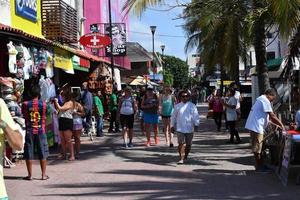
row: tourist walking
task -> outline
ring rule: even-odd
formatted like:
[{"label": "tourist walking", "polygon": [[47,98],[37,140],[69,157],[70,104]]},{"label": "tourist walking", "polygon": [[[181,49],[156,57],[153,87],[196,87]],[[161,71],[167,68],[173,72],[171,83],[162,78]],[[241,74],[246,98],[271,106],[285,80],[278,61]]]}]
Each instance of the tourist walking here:
[{"label": "tourist walking", "polygon": [[74,102],[73,119],[73,135],[75,143],[75,158],[78,159],[79,159],[80,155],[81,137],[82,132],[83,128],[83,117],[85,116],[85,112],[83,107],[79,102],[80,97],[80,93],[78,92],[74,92],[72,95],[72,101]]},{"label": "tourist walking", "polygon": [[154,92],[153,87],[149,86],[148,86],[146,90],[146,93],[143,98],[141,107],[143,110],[143,118],[145,125],[146,134],[147,140],[146,145],[148,148],[151,144],[150,137],[151,135],[150,130],[150,126],[154,127],[153,128],[154,134],[154,138],[155,144],[158,144],[159,143],[158,132],[158,126],[159,118],[158,114],[159,102],[158,97]]},{"label": "tourist walking", "polygon": [[64,104],[61,107],[58,103],[58,99],[55,99],[55,106],[59,113],[59,128],[61,140],[61,146],[62,154],[60,157],[64,159],[66,158],[66,150],[68,149],[70,153],[69,160],[70,161],[71,161],[75,160],[74,154],[74,150],[72,142],[73,128],[73,114],[75,106],[75,104],[72,100],[71,91],[70,87],[65,87],[63,90],[62,96]]},{"label": "tourist walking", "polygon": [[[117,92],[118,94],[117,88],[114,88],[112,94],[110,95],[109,102],[110,119],[110,124],[108,132],[110,133],[115,132],[120,132],[119,127],[119,123],[117,119],[118,102]],[[114,130],[114,126],[115,124],[115,128]]]},{"label": "tourist walking", "polygon": [[142,102],[142,100],[146,92],[145,88],[143,87],[141,87],[139,91],[137,96],[138,108],[139,112],[140,124],[140,128],[143,135],[146,136],[144,124],[143,115],[143,111],[141,106]]},{"label": "tourist walking", "polygon": [[39,157],[42,174],[41,179],[46,180],[49,178],[46,173],[47,159],[49,153],[48,146],[46,131],[46,118],[47,106],[45,101],[39,99],[41,90],[38,85],[32,85],[30,89],[30,94],[31,100],[24,102],[22,106],[22,111],[26,126],[26,132],[24,150],[24,159],[26,160],[26,164],[28,175],[23,179],[28,180],[32,180],[32,160],[34,160],[34,153],[36,149]]},{"label": "tourist walking", "polygon": [[[121,97],[119,101],[118,110],[119,115],[120,113],[120,121],[122,129],[123,139],[123,145],[125,148],[129,147],[133,147],[133,132],[134,118],[135,114],[137,111],[137,105],[136,101],[132,95],[132,90],[130,87],[126,87],[124,91],[125,92],[124,96]],[[129,136],[129,140],[128,142],[128,138]]]},{"label": "tourist walking", "polygon": [[19,151],[23,149],[23,139],[21,134],[18,130],[18,127],[14,121],[6,104],[3,99],[0,98],[0,162],[1,160],[0,167],[0,199],[7,200],[8,198],[5,185],[4,182],[4,178],[2,161],[4,160],[3,152],[4,152],[5,141],[6,139],[8,143],[11,148]]},{"label": "tourist walking", "polygon": [[221,129],[222,118],[223,112],[222,96],[221,91],[219,88],[216,92],[216,93],[211,99],[209,103],[211,104],[213,112],[213,117],[217,126],[217,131],[220,131]]},{"label": "tourist walking", "polygon": [[200,117],[197,108],[193,103],[188,100],[190,100],[190,96],[189,92],[185,91],[181,91],[183,92],[180,92],[181,103],[177,104],[175,107],[171,117],[171,132],[176,132],[178,140],[178,149],[180,161],[179,159],[178,164],[183,164],[185,159],[187,159],[190,152],[191,151],[193,135],[195,130],[196,132],[200,123]]},{"label": "tourist walking", "polygon": [[226,108],[226,122],[229,128],[230,132],[230,141],[229,139],[228,143],[234,143],[234,137],[236,137],[236,143],[240,143],[241,141],[239,134],[236,128],[237,114],[237,107],[238,101],[235,97],[235,90],[233,89],[229,89],[228,94],[228,100],[225,100],[224,103],[223,103]]},{"label": "tourist walking", "polygon": [[268,124],[269,120],[280,127],[284,130],[285,128],[281,121],[280,121],[274,113],[272,107],[271,103],[276,99],[277,93],[275,89],[267,89],[263,95],[259,96],[256,100],[255,104],[253,105],[246,122],[245,128],[249,130],[250,130],[251,137],[252,141],[252,150],[254,154],[255,160],[255,169],[258,171],[264,171],[267,169],[266,168],[263,164],[263,159],[261,155],[262,151],[263,142],[264,136],[264,130]]},{"label": "tourist walking", "polygon": [[97,95],[94,96],[95,112],[96,119],[97,123],[97,131],[96,136],[99,137],[103,137],[104,135],[103,131],[104,121],[103,122],[104,111],[103,104],[101,98],[102,100],[102,94],[101,90],[98,90]]},{"label": "tourist walking", "polygon": [[171,133],[170,126],[170,120],[172,112],[173,112],[176,100],[175,96],[173,95],[172,94],[172,90],[170,86],[166,86],[165,85],[163,94],[160,97],[160,113],[162,118],[163,124],[163,129],[165,136],[167,146],[171,147],[175,146],[173,144],[173,133]]}]

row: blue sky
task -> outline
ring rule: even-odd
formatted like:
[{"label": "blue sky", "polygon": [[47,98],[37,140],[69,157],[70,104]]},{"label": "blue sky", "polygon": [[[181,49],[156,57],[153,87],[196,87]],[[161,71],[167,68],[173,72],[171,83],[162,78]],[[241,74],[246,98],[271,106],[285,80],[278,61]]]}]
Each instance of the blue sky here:
[{"label": "blue sky", "polygon": [[[167,11],[157,11],[160,10],[166,9],[166,7],[157,7],[148,9],[141,17],[137,17],[133,15],[130,16],[129,41],[136,41],[140,43],[144,48],[151,52],[152,52],[152,37],[151,32],[149,27],[152,25],[157,26],[155,34],[155,51],[162,52],[160,47],[163,43],[165,46],[165,55],[172,55],[180,58],[186,61],[186,55],[184,49],[186,38],[184,37],[167,37],[161,35],[181,36],[185,36],[184,32],[181,26],[183,24],[183,20],[175,20],[182,11],[182,8],[178,8]],[[140,33],[134,33],[136,32],[142,32]],[[174,0],[170,2],[175,2]]]}]

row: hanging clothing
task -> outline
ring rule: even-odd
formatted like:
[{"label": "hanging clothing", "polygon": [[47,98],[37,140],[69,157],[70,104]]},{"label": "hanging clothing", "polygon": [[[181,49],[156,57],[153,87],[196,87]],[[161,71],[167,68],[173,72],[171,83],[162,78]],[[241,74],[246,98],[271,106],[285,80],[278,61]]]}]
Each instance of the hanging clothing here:
[{"label": "hanging clothing", "polygon": [[16,57],[18,52],[12,42],[9,42],[7,45],[9,56],[9,62],[8,64],[9,68],[9,72],[13,74],[17,73],[17,61]]}]

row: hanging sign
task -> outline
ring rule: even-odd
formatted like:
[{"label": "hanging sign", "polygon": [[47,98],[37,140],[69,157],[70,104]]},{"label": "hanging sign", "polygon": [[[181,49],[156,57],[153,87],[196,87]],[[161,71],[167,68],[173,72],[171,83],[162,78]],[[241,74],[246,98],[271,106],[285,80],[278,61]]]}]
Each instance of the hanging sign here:
[{"label": "hanging sign", "polygon": [[[113,23],[111,28],[112,34],[113,51],[113,55],[116,56],[126,56],[126,27],[124,23]],[[110,32],[110,25],[107,23],[105,23],[104,26],[104,34],[108,36],[109,36]],[[110,45],[105,48],[106,55],[107,57],[111,56],[111,47]]]},{"label": "hanging sign", "polygon": [[103,35],[99,33],[90,33],[81,37],[79,41],[83,46],[96,49],[98,48],[102,48],[108,46],[111,42],[110,38],[107,36]]},{"label": "hanging sign", "polygon": [[18,15],[27,19],[34,22],[37,22],[37,0],[15,0],[16,15]]}]

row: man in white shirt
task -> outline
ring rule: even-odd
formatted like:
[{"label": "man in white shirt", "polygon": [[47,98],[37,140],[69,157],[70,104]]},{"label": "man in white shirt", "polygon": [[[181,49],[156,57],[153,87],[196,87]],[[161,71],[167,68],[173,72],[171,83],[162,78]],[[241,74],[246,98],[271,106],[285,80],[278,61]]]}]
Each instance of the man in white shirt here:
[{"label": "man in white shirt", "polygon": [[259,171],[263,170],[263,161],[261,155],[263,139],[264,130],[266,127],[270,119],[273,123],[274,123],[279,126],[284,130],[284,126],[282,123],[273,112],[271,102],[275,100],[277,94],[276,90],[272,89],[267,89],[265,93],[256,99],[256,101],[254,105],[253,105],[248,117],[245,127],[246,129],[250,130],[252,141],[252,149],[254,154],[255,160],[255,167],[257,171]]},{"label": "man in white shirt", "polygon": [[179,164],[183,164],[185,159],[186,160],[191,149],[194,129],[195,128],[197,132],[197,129],[200,123],[200,117],[197,108],[193,103],[189,101],[190,97],[190,95],[188,91],[183,91],[179,94],[181,101],[181,103],[177,104],[175,107],[173,112],[171,116],[171,132],[173,133],[176,131],[178,139],[178,150],[180,159],[178,163]]}]

